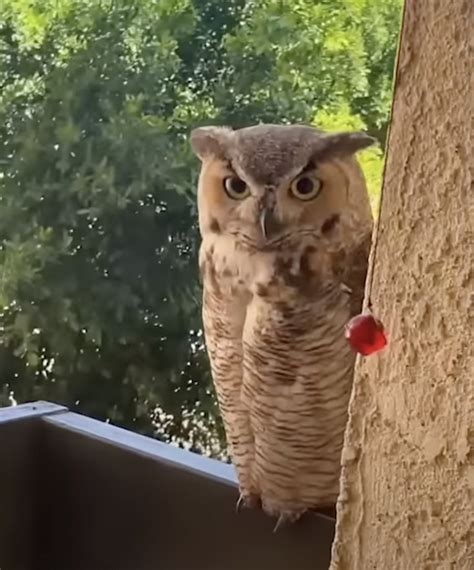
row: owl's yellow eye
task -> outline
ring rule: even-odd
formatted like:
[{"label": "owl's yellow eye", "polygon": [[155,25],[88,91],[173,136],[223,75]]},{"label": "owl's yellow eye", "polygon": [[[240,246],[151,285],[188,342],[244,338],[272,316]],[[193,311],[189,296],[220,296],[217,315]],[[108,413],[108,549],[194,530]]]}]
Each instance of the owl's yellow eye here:
[{"label": "owl's yellow eye", "polygon": [[291,187],[291,192],[294,196],[300,200],[309,200],[313,199],[317,197],[322,187],[322,182],[318,178],[305,174],[298,177],[292,182]]},{"label": "owl's yellow eye", "polygon": [[245,198],[249,195],[249,189],[247,185],[243,180],[236,176],[231,176],[224,179],[224,187],[226,192],[231,199],[241,200]]}]

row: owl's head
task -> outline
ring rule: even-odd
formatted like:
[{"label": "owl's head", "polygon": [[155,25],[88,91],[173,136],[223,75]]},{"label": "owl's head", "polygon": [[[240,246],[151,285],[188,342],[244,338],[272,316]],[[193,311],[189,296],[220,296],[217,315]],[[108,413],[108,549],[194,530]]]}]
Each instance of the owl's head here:
[{"label": "owl's head", "polygon": [[370,218],[370,208],[364,178],[354,156],[356,152],[374,143],[374,139],[360,132],[325,133],[310,126],[300,125],[258,125],[234,131],[226,127],[200,127],[191,132],[191,146],[202,162],[198,191],[198,203],[200,227],[203,236],[210,233],[232,235],[251,246],[269,248],[274,241],[279,243],[287,236],[297,236],[302,233],[328,233],[334,226],[343,221],[346,214],[364,219]]}]

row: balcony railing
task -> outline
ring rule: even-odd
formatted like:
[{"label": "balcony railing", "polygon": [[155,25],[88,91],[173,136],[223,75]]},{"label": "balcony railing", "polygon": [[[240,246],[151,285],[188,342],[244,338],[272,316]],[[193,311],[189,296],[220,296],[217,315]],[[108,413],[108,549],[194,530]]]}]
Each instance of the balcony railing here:
[{"label": "balcony railing", "polygon": [[321,570],[328,568],[335,520],[322,514],[306,515],[300,522],[273,532],[275,521],[258,511],[245,510],[236,515],[237,487],[233,467],[69,411],[46,401],[0,409],[0,570]]}]

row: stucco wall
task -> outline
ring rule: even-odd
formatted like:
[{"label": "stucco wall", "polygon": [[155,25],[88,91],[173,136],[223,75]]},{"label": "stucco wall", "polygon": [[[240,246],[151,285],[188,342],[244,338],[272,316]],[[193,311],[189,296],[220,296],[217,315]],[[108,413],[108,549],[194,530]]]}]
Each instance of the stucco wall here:
[{"label": "stucco wall", "polygon": [[474,258],[474,140],[474,0],[407,0],[402,31],[377,248],[373,249],[374,282],[371,296],[375,312],[387,327],[391,340],[388,350],[358,362],[345,444],[336,537],[333,547],[332,570],[472,570],[474,566],[474,462],[473,458],[474,360],[473,262]]}]

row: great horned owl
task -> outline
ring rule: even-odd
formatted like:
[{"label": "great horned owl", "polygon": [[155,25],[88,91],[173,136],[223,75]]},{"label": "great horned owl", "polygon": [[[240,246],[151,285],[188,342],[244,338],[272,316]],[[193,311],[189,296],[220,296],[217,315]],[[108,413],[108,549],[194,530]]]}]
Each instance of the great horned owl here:
[{"label": "great horned owl", "polygon": [[326,133],[304,125],[259,125],[238,130],[222,127],[200,127],[191,132],[191,146],[202,162],[198,188],[199,227],[201,232],[200,269],[203,281],[203,317],[205,337],[220,410],[223,417],[230,454],[237,471],[241,495],[239,501],[248,506],[261,505],[264,511],[281,521],[297,519],[306,510],[334,505],[338,494],[341,454],[355,357],[344,337],[344,326],[361,308],[373,222],[364,177],[354,154],[375,141],[364,133]]}]

